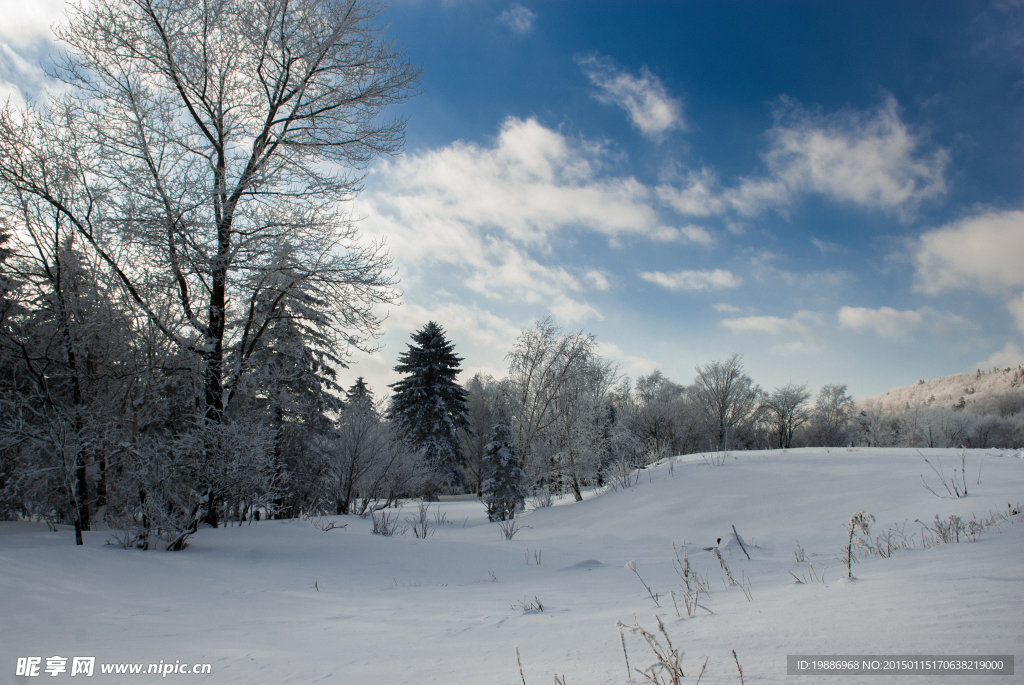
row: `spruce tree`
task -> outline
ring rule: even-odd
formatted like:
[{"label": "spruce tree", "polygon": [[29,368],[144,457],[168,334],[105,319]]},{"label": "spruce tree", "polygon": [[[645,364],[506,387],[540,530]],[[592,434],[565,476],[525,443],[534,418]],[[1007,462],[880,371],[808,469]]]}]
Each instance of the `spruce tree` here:
[{"label": "spruce tree", "polygon": [[345,393],[345,403],[359,403],[364,402],[373,403],[373,393],[361,375]]},{"label": "spruce tree", "polygon": [[453,345],[446,339],[444,330],[432,320],[412,337],[414,342],[399,358],[399,363],[394,370],[407,376],[390,386],[394,391],[388,417],[396,423],[406,442],[413,450],[420,450],[431,477],[426,486],[426,495],[431,499],[436,497],[438,486],[442,483],[457,485],[462,482],[461,465],[463,458],[457,435],[457,429],[471,430],[467,419],[466,391],[455,381],[462,359],[454,354]]},{"label": "spruce tree", "polygon": [[501,521],[513,519],[516,511],[524,501],[523,485],[524,473],[520,466],[520,451],[515,445],[505,416],[494,427],[491,441],[486,445],[483,460],[483,469],[491,475],[481,486],[490,521]]}]

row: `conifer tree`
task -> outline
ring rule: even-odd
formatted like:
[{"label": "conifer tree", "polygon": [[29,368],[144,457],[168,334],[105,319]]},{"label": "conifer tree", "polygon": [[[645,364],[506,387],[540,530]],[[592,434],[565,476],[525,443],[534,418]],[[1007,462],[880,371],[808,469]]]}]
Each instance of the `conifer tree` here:
[{"label": "conifer tree", "polygon": [[372,391],[366,383],[363,377],[359,376],[350,388],[345,392],[345,403],[354,403],[367,402],[372,404],[374,400]]},{"label": "conifer tree", "polygon": [[408,446],[415,450],[420,450],[431,475],[425,494],[431,499],[435,498],[440,484],[460,484],[463,478],[459,467],[463,460],[456,429],[470,429],[466,416],[468,409],[465,390],[455,381],[462,359],[454,354],[454,347],[446,338],[444,330],[432,320],[412,337],[414,342],[399,358],[399,363],[394,370],[407,376],[390,386],[394,392],[388,417],[396,423]]},{"label": "conifer tree", "polygon": [[490,522],[513,519],[516,511],[524,501],[523,480],[525,475],[520,466],[520,450],[515,446],[510,428],[506,417],[502,417],[493,429],[492,439],[486,446],[483,461],[483,469],[490,473],[490,477],[481,485]]}]

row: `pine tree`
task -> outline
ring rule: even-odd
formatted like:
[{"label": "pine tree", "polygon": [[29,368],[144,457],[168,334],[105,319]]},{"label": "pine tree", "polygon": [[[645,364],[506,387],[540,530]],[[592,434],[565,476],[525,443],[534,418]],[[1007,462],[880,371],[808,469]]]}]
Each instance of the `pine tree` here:
[{"label": "pine tree", "polygon": [[367,402],[372,404],[374,400],[372,391],[366,383],[363,377],[359,376],[350,388],[345,392],[345,403],[356,403]]},{"label": "pine tree", "polygon": [[481,485],[490,522],[513,519],[516,511],[524,502],[523,481],[525,475],[520,466],[520,450],[515,446],[506,417],[502,418],[492,431],[492,440],[486,445],[482,468],[490,473],[490,477]]},{"label": "pine tree", "polygon": [[405,353],[399,356],[399,363],[393,370],[408,376],[390,386],[394,392],[388,417],[397,423],[406,443],[413,449],[420,450],[432,477],[426,488],[428,498],[434,499],[440,483],[460,484],[462,480],[461,464],[463,460],[456,429],[468,430],[466,392],[456,381],[462,359],[454,354],[453,345],[447,340],[443,329],[432,321],[412,336],[414,342]]}]

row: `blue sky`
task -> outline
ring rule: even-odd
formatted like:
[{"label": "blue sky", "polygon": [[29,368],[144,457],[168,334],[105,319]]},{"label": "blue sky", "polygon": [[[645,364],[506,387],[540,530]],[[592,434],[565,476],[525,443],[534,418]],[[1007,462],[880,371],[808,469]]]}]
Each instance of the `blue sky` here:
[{"label": "blue sky", "polygon": [[[1024,9],[1020,3],[924,2],[435,2],[399,0],[384,12],[392,35],[423,68],[420,95],[400,108],[409,119],[405,154],[373,165],[354,210],[367,237],[386,239],[401,281],[403,306],[390,310],[380,353],[357,357],[345,378],[363,375],[381,392],[410,334],[432,318],[447,329],[468,371],[504,375],[505,357],[521,328],[547,315],[565,329],[593,332],[604,354],[631,377],[659,368],[676,381],[690,383],[696,365],[740,353],[751,376],[767,390],[792,381],[816,391],[823,383],[846,383],[857,398],[945,374],[1024,362]],[[46,1],[31,9],[0,0],[8,20],[0,31],[0,92],[32,89],[48,47],[44,28],[60,4]]]}]

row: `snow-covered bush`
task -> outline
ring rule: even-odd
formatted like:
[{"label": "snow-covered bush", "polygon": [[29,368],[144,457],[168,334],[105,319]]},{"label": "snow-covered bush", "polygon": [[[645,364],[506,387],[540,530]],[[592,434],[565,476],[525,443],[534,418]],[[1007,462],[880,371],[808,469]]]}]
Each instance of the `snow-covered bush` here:
[{"label": "snow-covered bush", "polygon": [[870,514],[862,510],[852,515],[847,525],[848,542],[844,549],[848,571],[848,577],[852,579],[852,564],[855,560],[855,549],[861,547],[871,550],[869,538],[870,526],[876,519]]}]

